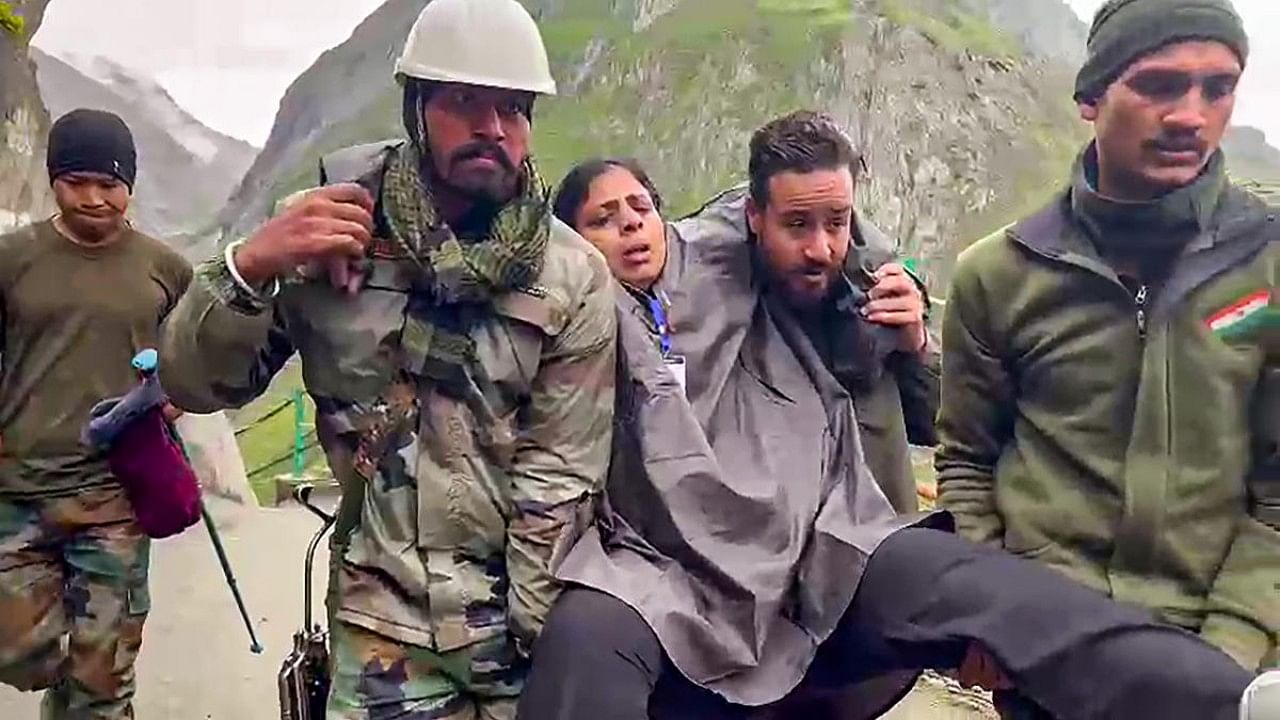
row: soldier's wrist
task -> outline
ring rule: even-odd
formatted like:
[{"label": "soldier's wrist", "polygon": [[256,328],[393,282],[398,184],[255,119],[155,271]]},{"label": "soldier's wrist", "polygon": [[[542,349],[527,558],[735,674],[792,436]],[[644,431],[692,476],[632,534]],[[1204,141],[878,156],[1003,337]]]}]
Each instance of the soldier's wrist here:
[{"label": "soldier's wrist", "polygon": [[229,244],[225,249],[224,258],[228,270],[239,286],[247,293],[263,299],[271,299],[280,291],[279,273],[264,262],[255,245],[245,240],[238,240]]},{"label": "soldier's wrist", "polygon": [[232,253],[224,251],[219,253],[212,259],[198,267],[196,273],[197,279],[221,304],[242,315],[251,316],[261,315],[268,306],[269,301],[264,295],[249,288],[243,278],[237,278],[237,273],[233,271],[228,259]]}]

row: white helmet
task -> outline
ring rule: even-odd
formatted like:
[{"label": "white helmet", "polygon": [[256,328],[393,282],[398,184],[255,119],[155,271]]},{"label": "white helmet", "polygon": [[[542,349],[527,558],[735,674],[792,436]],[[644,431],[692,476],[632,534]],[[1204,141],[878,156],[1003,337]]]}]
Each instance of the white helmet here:
[{"label": "white helmet", "polygon": [[433,0],[424,8],[411,30],[396,68],[396,78],[402,82],[408,78],[519,90],[554,96],[556,88],[541,35],[532,17],[516,0]]}]

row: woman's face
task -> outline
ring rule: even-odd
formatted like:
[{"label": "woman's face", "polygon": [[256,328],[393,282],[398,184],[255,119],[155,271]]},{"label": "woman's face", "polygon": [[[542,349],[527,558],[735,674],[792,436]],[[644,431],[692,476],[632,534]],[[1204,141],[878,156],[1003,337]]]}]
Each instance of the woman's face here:
[{"label": "woman's face", "polygon": [[578,212],[574,223],[577,230],[603,253],[614,276],[623,282],[643,290],[649,290],[663,272],[667,254],[664,225],[650,194],[626,168],[613,167],[593,180],[586,200]]}]

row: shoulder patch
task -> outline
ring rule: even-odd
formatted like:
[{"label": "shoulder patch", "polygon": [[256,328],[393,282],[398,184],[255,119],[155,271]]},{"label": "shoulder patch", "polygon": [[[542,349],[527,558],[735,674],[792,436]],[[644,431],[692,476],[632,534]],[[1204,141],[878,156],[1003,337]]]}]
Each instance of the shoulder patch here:
[{"label": "shoulder patch", "polygon": [[1210,315],[1205,322],[1209,330],[1222,339],[1230,339],[1243,336],[1265,324],[1280,322],[1280,309],[1271,307],[1271,290],[1263,289],[1248,294],[1242,297]]}]

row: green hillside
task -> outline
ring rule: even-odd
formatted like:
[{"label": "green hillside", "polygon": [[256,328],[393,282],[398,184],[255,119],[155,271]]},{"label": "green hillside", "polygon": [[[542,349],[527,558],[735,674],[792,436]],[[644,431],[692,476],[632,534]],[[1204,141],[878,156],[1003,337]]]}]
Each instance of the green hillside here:
[{"label": "green hillside", "polygon": [[[637,156],[651,171],[675,215],[694,209],[716,192],[742,180],[750,134],[769,119],[798,108],[824,109],[843,123],[864,153],[870,173],[859,189],[861,208],[873,221],[896,236],[939,291],[944,289],[954,255],[964,244],[1034,208],[1060,183],[1086,133],[1070,100],[1070,71],[1056,60],[1040,58],[1018,38],[990,22],[985,0],[525,0],[541,26],[562,93],[537,104],[534,121],[536,155],[549,182],[555,182],[575,162],[596,154]],[[391,67],[411,23],[427,0],[389,0],[342,45],[326,53],[289,88],[265,149],[220,217],[220,227],[208,241],[238,237],[257,223],[279,197],[315,183],[318,156],[341,147],[401,135],[399,90],[391,79]],[[246,461],[251,470],[289,450],[293,426],[278,415],[244,438]],[[272,397],[256,403],[242,417],[246,423],[286,399],[298,376],[280,378]],[[1025,0],[1068,15],[1059,0]],[[260,474],[288,471],[287,462]]]},{"label": "green hillside", "polygon": [[[741,180],[749,134],[772,117],[804,106],[826,110],[845,123],[866,154],[871,176],[861,189],[864,210],[944,283],[958,238],[977,236],[1036,205],[1056,186],[1084,136],[1070,99],[1069,72],[1059,63],[1030,56],[1017,40],[975,12],[975,0],[655,0],[631,2],[525,0],[540,20],[562,93],[540,103],[535,112],[535,150],[545,174],[554,183],[571,164],[594,154],[627,154],[645,161],[676,213],[694,208],[715,192]],[[347,145],[401,135],[399,93],[391,79],[391,64],[422,0],[390,0],[343,45],[325,54],[289,91],[266,149],[221,217],[221,237],[236,237],[257,223],[278,198],[315,182],[318,156]],[[334,92],[347,78],[359,78],[359,104]]]}]

